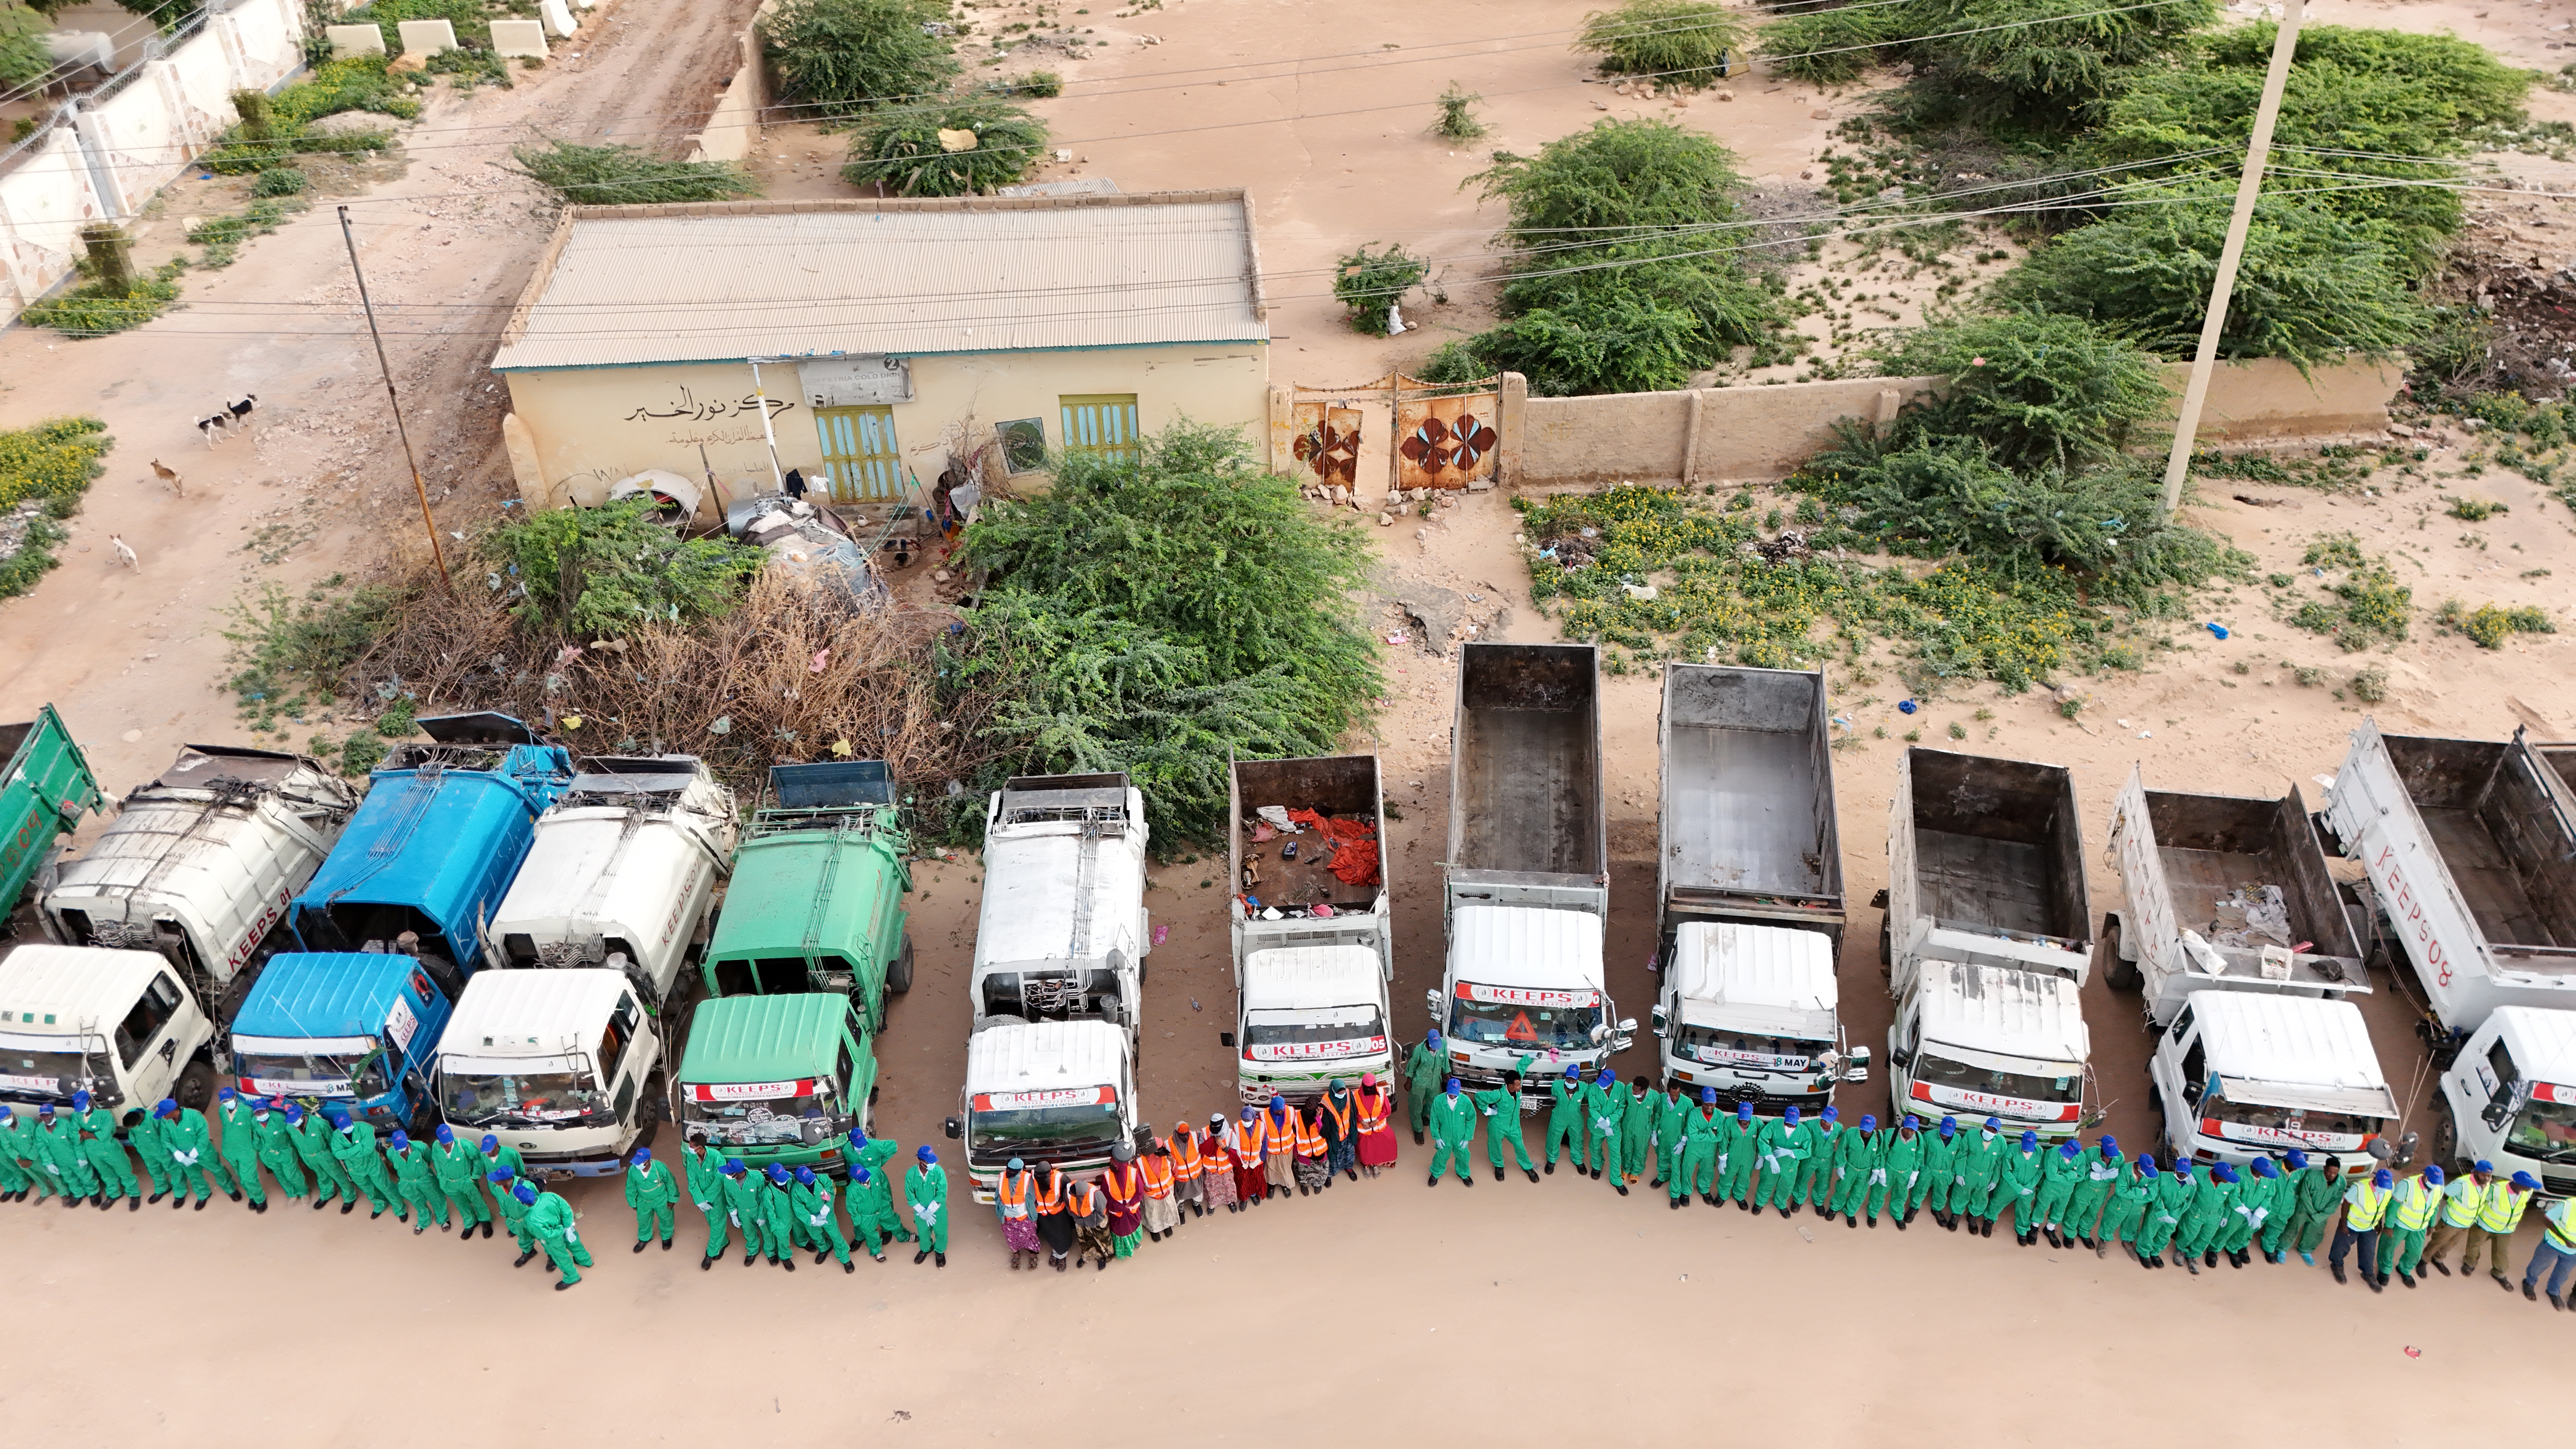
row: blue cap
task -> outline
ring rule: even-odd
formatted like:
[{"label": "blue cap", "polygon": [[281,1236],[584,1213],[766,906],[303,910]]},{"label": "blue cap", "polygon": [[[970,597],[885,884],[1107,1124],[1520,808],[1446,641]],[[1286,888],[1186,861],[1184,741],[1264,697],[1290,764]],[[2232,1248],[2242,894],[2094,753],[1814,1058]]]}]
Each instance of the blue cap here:
[{"label": "blue cap", "polygon": [[2137,1173],[2143,1177],[2153,1177],[2160,1174],[2156,1161],[2152,1155],[2145,1153],[2140,1153],[2136,1161]]},{"label": "blue cap", "polygon": [[[180,1108],[174,1099],[163,1098],[154,1106],[153,1113],[154,1118],[165,1118],[175,1116]],[[2482,1164],[2481,1170],[2486,1170]]]},{"label": "blue cap", "polygon": [[405,1132],[401,1129],[392,1129],[389,1135],[389,1142],[393,1150],[399,1151],[409,1147],[409,1140]]},{"label": "blue cap", "polygon": [[334,1109],[329,1114],[329,1120],[334,1129],[344,1131],[348,1130],[354,1125],[349,1115],[343,1110]]},{"label": "blue cap", "polygon": [[1785,1122],[1791,1125],[1797,1125],[1800,1120],[1799,1108],[1793,1104],[1787,1107],[1785,1111]]},{"label": "blue cap", "polygon": [[2020,1145],[2023,1150],[2027,1151],[2035,1149],[2037,1142],[2037,1133],[2033,1130],[2025,1129],[2020,1135]]},{"label": "blue cap", "polygon": [[2000,1131],[2001,1125],[1998,1117],[1990,1116],[1983,1121],[1982,1129],[1988,1131]]},{"label": "blue cap", "polygon": [[915,1155],[921,1164],[928,1165],[935,1164],[938,1160],[935,1152],[929,1145],[925,1144],[917,1148]]},{"label": "blue cap", "polygon": [[525,1205],[533,1205],[537,1198],[537,1190],[532,1184],[525,1182],[519,1182],[515,1188],[513,1194],[519,1202]]},{"label": "blue cap", "polygon": [[2176,1176],[2187,1180],[2192,1177],[2194,1163],[2189,1159],[2178,1156],[2172,1166],[2172,1171]]},{"label": "blue cap", "polygon": [[[1444,1087],[1444,1093],[1452,1098],[1459,1095],[1461,1085],[1459,1079],[1453,1076],[1446,1079]],[[1247,1115],[1251,1110],[1247,1108]]]},{"label": "blue cap", "polygon": [[488,1153],[498,1151],[500,1145],[496,1135],[487,1133],[481,1139],[479,1145],[481,1150]]},{"label": "blue cap", "polygon": [[1839,1117],[1838,1108],[1831,1104],[1827,1104],[1820,1114],[1821,1120],[1828,1121],[1837,1121]]},{"label": "blue cap", "polygon": [[1874,1131],[1878,1122],[1873,1114],[1864,1114],[1860,1124],[1860,1130],[1864,1132]]},{"label": "blue cap", "polygon": [[39,1117],[49,1118],[55,1115],[55,1107],[49,1103],[39,1105]]},{"label": "blue cap", "polygon": [[2258,1177],[2271,1178],[2279,1175],[2269,1158],[2256,1158],[2252,1164],[2252,1172]]},{"label": "blue cap", "polygon": [[435,1140],[442,1144],[453,1144],[454,1138],[452,1130],[448,1124],[440,1123],[435,1130]]},{"label": "blue cap", "polygon": [[2428,1165],[2423,1171],[2424,1180],[2429,1184],[2438,1186],[2446,1181],[2447,1177],[2442,1168],[2437,1165]]},{"label": "blue cap", "polygon": [[72,1100],[74,1108],[86,1111],[91,1105],[93,1100],[90,1092],[86,1090],[77,1090],[74,1095]]},{"label": "blue cap", "polygon": [[1274,1094],[1270,1099],[1268,1105],[1274,1113],[1285,1108],[1284,1095]]},{"label": "blue cap", "polygon": [[794,1175],[795,1179],[799,1184],[811,1186],[817,1181],[810,1166],[799,1165],[795,1170]]},{"label": "blue cap", "polygon": [[223,1086],[218,1088],[216,1093],[218,1100],[229,1102],[236,1099],[236,1090],[230,1086]]},{"label": "blue cap", "polygon": [[2491,1174],[2495,1170],[2491,1161],[2482,1159],[2474,1162],[2473,1170],[2479,1173],[2486,1173]]},{"label": "blue cap", "polygon": [[864,1145],[870,1140],[863,1127],[859,1126],[854,1126],[847,1135],[848,1140],[855,1144]]},{"label": "blue cap", "polygon": [[493,1169],[487,1175],[488,1180],[496,1184],[505,1184],[512,1180],[513,1174],[511,1169],[505,1165]]},{"label": "blue cap", "polygon": [[2302,1150],[2292,1149],[2287,1152],[2285,1158],[2286,1164],[2293,1170],[2304,1170],[2308,1164],[2307,1156]]},{"label": "blue cap", "polygon": [[745,1165],[737,1158],[728,1158],[723,1164],[719,1170],[725,1174],[736,1177],[744,1176],[746,1170]]},{"label": "blue cap", "polygon": [[1425,1045],[1437,1044],[1442,1038],[1438,1029],[1434,1028],[1426,1032]]},{"label": "blue cap", "polygon": [[871,1170],[862,1164],[852,1169],[850,1180],[855,1184],[864,1184],[872,1180]]},{"label": "blue cap", "polygon": [[2080,1142],[2075,1138],[2071,1136],[2060,1143],[2060,1151],[2062,1156],[2070,1160],[2074,1159],[2080,1155]]},{"label": "blue cap", "polygon": [[1901,1125],[1904,1130],[1919,1130],[1921,1124],[1916,1116],[1910,1113],[1903,1118]]},{"label": "blue cap", "polygon": [[1938,1129],[1941,1135],[1945,1137],[1955,1135],[1957,1128],[1957,1122],[1955,1116],[1945,1115],[1938,1124]]},{"label": "blue cap", "polygon": [[638,1147],[632,1155],[631,1161],[632,1165],[640,1167],[649,1165],[652,1161],[652,1155],[647,1147]]},{"label": "blue cap", "polygon": [[2374,1171],[2372,1178],[2373,1185],[2384,1190],[2394,1187],[2394,1177],[2392,1172],[2385,1168]]},{"label": "blue cap", "polygon": [[1580,1066],[1575,1064],[1570,1064],[1564,1068],[1563,1076],[1570,1081],[1580,1080]]},{"label": "blue cap", "polygon": [[784,1183],[790,1180],[789,1175],[783,1164],[773,1162],[766,1165],[765,1172],[770,1181],[774,1183]]},{"label": "blue cap", "polygon": [[299,1104],[289,1101],[284,1106],[284,1114],[290,1123],[301,1123],[306,1117]]},{"label": "blue cap", "polygon": [[1605,1067],[1598,1075],[1597,1084],[1606,1086],[1616,1083],[1617,1077],[1615,1072]]},{"label": "blue cap", "polygon": [[2240,1180],[2232,1167],[2223,1161],[2214,1165],[2211,1171],[2212,1179],[2220,1183],[2234,1185]]},{"label": "blue cap", "polygon": [[2113,1155],[2118,1155],[2120,1151],[2116,1138],[2112,1134],[2104,1133],[2099,1140],[2099,1147],[2106,1153]]},{"label": "blue cap", "polygon": [[2515,1171],[2510,1180],[2511,1185],[2528,1191],[2536,1190],[2540,1184],[2528,1171]]}]

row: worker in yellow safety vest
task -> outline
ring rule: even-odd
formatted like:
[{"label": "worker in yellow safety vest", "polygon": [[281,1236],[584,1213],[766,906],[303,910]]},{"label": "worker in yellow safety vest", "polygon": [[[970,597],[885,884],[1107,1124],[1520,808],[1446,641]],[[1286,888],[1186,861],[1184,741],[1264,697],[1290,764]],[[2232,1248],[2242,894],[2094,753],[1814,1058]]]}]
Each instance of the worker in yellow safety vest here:
[{"label": "worker in yellow safety vest", "polygon": [[2390,1170],[2381,1167],[2366,1180],[2354,1183],[2344,1194],[2345,1211],[2329,1252],[2329,1266],[2337,1283],[2348,1283],[2343,1261],[2357,1243],[2360,1250],[2360,1265],[2365,1281],[2374,1292],[2385,1291],[2384,1275],[2378,1272],[2380,1228],[2394,1190],[2394,1176]]},{"label": "worker in yellow safety vest", "polygon": [[2379,1246],[2379,1276],[2383,1285],[2393,1266],[2400,1281],[2411,1289],[2417,1286],[2413,1275],[2422,1254],[2429,1229],[2444,1200],[2445,1172],[2437,1165],[2429,1165],[2398,1187],[2388,1212]]},{"label": "worker in yellow safety vest", "polygon": [[[2522,1290],[2525,1297],[2537,1301],[2535,1286],[2544,1270],[2548,1271],[2547,1295],[2554,1310],[2566,1309],[2565,1291],[2571,1271],[2576,1271],[2576,1222],[2571,1222],[2571,1208],[2576,1208],[2576,1201],[2560,1197],[2550,1202],[2543,1212],[2543,1232],[2523,1279]],[[2527,1178],[2529,1174],[2517,1173],[2517,1180]]]},{"label": "worker in yellow safety vest", "polygon": [[2500,1286],[2509,1289],[2509,1240],[2528,1202],[2528,1189],[2517,1194],[2512,1182],[2496,1177],[2492,1163],[2480,1159],[2469,1174],[2450,1183],[2425,1251],[2426,1266],[2447,1277],[2452,1271],[2445,1259],[2453,1243],[2463,1243],[2460,1273],[2464,1277],[2474,1272],[2483,1249],[2494,1247],[2491,1275]]}]

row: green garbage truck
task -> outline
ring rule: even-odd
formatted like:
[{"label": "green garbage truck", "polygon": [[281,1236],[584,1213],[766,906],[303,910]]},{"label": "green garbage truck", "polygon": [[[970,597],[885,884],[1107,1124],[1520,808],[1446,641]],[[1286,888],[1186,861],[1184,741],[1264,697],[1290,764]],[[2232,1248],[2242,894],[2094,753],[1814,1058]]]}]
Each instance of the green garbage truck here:
[{"label": "green garbage truck", "polygon": [[56,710],[49,704],[40,707],[34,720],[0,725],[0,757],[8,760],[5,776],[0,774],[0,917],[12,916],[31,882],[51,866],[59,838],[74,829],[82,813],[100,808],[103,802],[94,774]]},{"label": "green garbage truck", "polygon": [[871,1036],[884,1025],[887,994],[907,991],[913,975],[913,946],[906,932],[909,840],[899,822],[896,785],[882,760],[772,766],[762,800],[735,853],[731,880],[701,971],[710,997],[836,993],[848,997]]}]

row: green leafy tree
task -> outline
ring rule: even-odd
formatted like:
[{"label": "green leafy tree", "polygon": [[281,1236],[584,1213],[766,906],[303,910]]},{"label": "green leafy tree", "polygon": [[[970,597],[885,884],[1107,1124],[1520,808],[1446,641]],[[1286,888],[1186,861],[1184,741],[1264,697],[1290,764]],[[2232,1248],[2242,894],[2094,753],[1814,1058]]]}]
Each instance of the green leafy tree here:
[{"label": "green leafy tree", "polygon": [[2096,0],[1913,0],[1894,22],[1911,40],[1904,53],[1928,72],[1918,90],[1943,97],[1942,108],[1976,125],[2010,124],[2032,130],[2065,130],[2077,124],[2133,70],[2176,53],[2191,33],[2216,19],[2214,0],[2174,0],[2146,7],[2105,7]]},{"label": "green leafy tree", "polygon": [[598,507],[545,510],[492,529],[481,541],[481,552],[493,567],[495,580],[519,580],[511,610],[525,630],[586,638],[627,628],[645,620],[675,622],[717,617],[730,611],[761,567],[762,555],[720,537],[684,539],[659,522],[650,499],[629,499]]},{"label": "green leafy tree", "polygon": [[[1046,154],[1050,137],[1045,123],[1022,108],[990,97],[969,97],[933,104],[884,107],[861,121],[841,174],[848,183],[866,188],[882,184],[889,194],[907,196],[955,196],[983,194],[1018,181]],[[942,134],[972,136],[975,145],[963,150],[949,151]]]},{"label": "green leafy tree", "polygon": [[1633,241],[1644,228],[1703,227],[1736,219],[1745,183],[1732,153],[1709,135],[1661,120],[1601,120],[1586,130],[1546,143],[1534,157],[1497,152],[1490,168],[1467,179],[1507,207],[1510,219],[1501,239],[1514,248],[1531,250],[1619,244]]},{"label": "green leafy tree", "polygon": [[1600,55],[1599,68],[1603,74],[1642,76],[1696,90],[1716,83],[1729,73],[1731,54],[1742,47],[1748,31],[1738,12],[1713,0],[1630,0],[1616,9],[1589,13],[1573,49]]},{"label": "green leafy tree", "polygon": [[801,114],[810,119],[849,115],[880,104],[922,102],[941,96],[961,70],[949,41],[933,29],[947,20],[949,8],[936,0],[785,0],[760,25],[768,58],[781,83],[782,98],[806,103]]},{"label": "green leafy tree", "polygon": [[1698,329],[1690,315],[1634,294],[1611,294],[1564,311],[1543,308],[1523,313],[1475,339],[1476,352],[1498,369],[1523,373],[1533,394],[1550,396],[1667,390],[1685,387],[1700,355]]},{"label": "green leafy tree", "polygon": [[2168,414],[2171,394],[2157,359],[2101,325],[2079,317],[2026,312],[1997,316],[1954,317],[1902,334],[1872,352],[1884,375],[1941,377],[1944,385],[1900,414],[1899,433],[1908,438],[1964,437],[1981,440],[1997,463],[2009,468],[2081,468],[2109,462],[2128,446],[2138,425]]},{"label": "green leafy tree", "polygon": [[1842,85],[1857,79],[1880,57],[1875,49],[1902,37],[1900,6],[1858,3],[1789,14],[1762,26],[1759,36],[1759,50],[1775,70],[1794,79],[1821,86]]},{"label": "green leafy tree", "polygon": [[45,15],[13,0],[0,4],[0,88],[18,88],[47,75],[55,64],[43,38],[54,27]]},{"label": "green leafy tree", "polygon": [[1402,297],[1428,275],[1428,263],[1407,253],[1400,244],[1391,244],[1384,251],[1373,253],[1368,244],[1340,258],[1333,284],[1334,297],[1349,309],[1353,329],[1372,336],[1389,336],[1391,313]]}]

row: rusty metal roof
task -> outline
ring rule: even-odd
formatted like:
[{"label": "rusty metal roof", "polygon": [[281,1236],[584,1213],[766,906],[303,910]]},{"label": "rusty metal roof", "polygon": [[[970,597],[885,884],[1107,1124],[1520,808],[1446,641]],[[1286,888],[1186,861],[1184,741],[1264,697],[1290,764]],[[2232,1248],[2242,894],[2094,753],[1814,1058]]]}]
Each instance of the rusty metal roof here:
[{"label": "rusty metal roof", "polygon": [[1248,200],[1240,190],[1119,195],[713,203],[569,208],[505,329],[495,370],[878,354],[902,356],[1143,345],[1267,341],[1266,311]]}]

